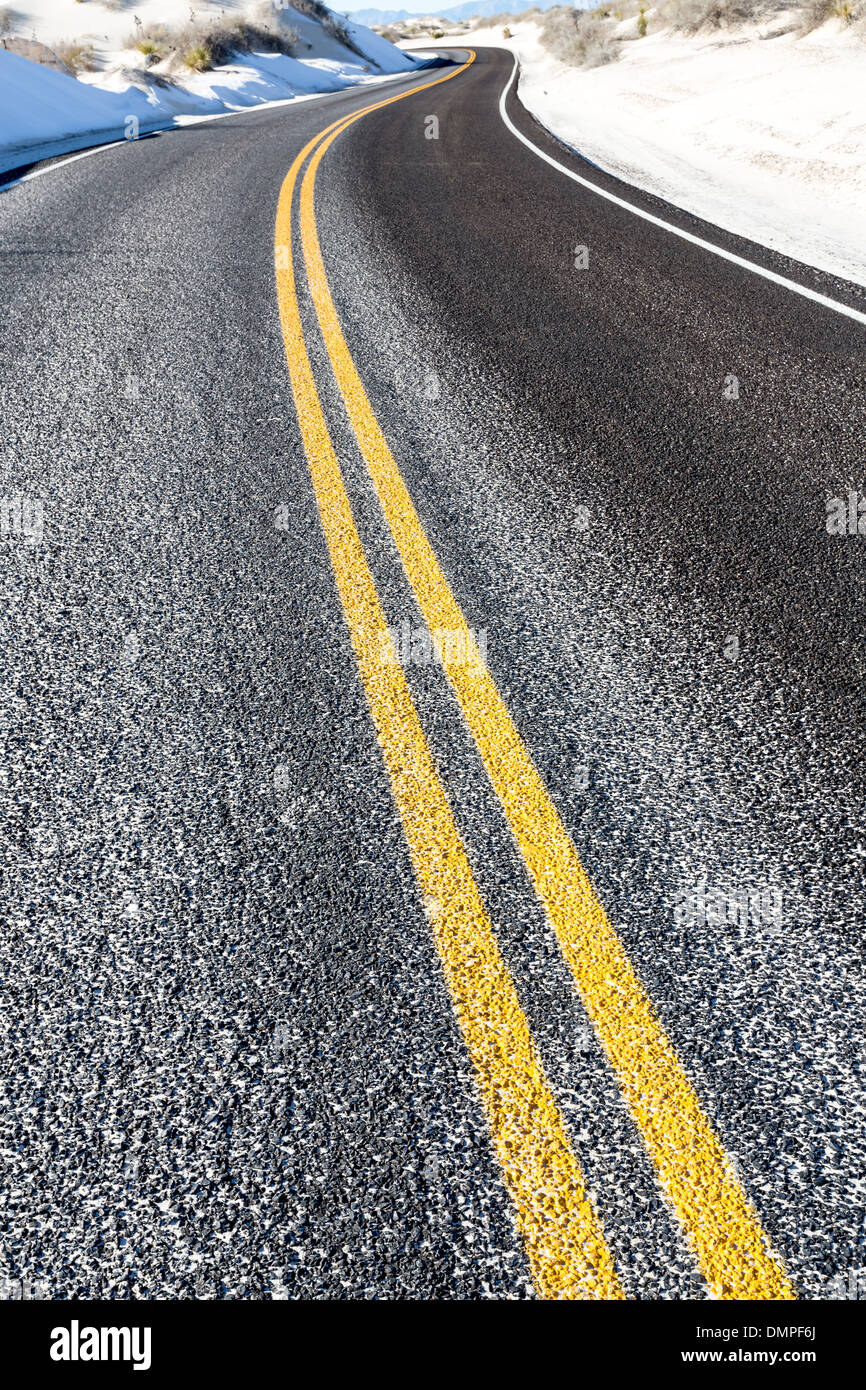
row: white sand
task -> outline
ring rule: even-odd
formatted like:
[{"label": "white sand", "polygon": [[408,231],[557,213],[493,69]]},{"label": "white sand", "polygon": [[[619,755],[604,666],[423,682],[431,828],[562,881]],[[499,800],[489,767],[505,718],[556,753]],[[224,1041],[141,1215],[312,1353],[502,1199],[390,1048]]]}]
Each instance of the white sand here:
[{"label": "white sand", "polygon": [[[137,134],[193,119],[373,82],[412,68],[414,61],[377,35],[348,21],[345,25],[360,54],[343,46],[317,22],[284,6],[279,12],[280,19],[300,33],[296,56],[248,52],[213,71],[198,73],[161,64],[145,72],[143,55],[135,46],[135,15],[146,25],[157,22],[180,28],[189,18],[189,5],[181,0],[137,0],[112,10],[98,0],[22,0],[30,8],[19,11],[14,33],[38,40],[50,48],[67,38],[92,47],[98,69],[74,78],[0,48],[0,171],[95,143],[123,137],[133,117]],[[255,12],[257,5],[224,0],[219,4],[195,3],[196,20]],[[161,85],[152,79],[161,74],[171,78],[171,85]]]},{"label": "white sand", "polygon": [[[463,37],[463,43],[496,44],[517,53],[521,60],[520,100],[551,131],[599,166],[716,224],[812,265],[866,285],[866,43],[835,18],[808,36],[776,32],[788,20],[693,36],[652,31],[653,12],[649,10],[650,34],[622,44],[620,60],[595,69],[574,69],[554,60],[540,44],[540,28],[531,20],[509,22],[514,38],[503,40],[501,27],[475,30]],[[617,26],[620,34],[636,34],[634,19]]]}]

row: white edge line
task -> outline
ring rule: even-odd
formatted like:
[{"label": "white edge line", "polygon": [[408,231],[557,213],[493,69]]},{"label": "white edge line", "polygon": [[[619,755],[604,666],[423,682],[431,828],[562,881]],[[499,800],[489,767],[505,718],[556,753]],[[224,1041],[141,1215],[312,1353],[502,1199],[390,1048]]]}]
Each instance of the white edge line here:
[{"label": "white edge line", "polygon": [[725,260],[861,324],[866,325],[866,314],[832,299],[705,240],[653,215],[584,178],[558,161],[535,145],[513,124],[506,111],[506,99],[518,73],[518,60],[515,54],[514,67],[500,98],[499,109],[502,120],[511,133],[541,159],[566,176],[590,191],[646,221]]},{"label": "white edge line", "polygon": [[32,171],[13,180],[4,182],[0,173],[0,192],[5,192],[13,188],[70,163],[129,142],[124,139],[99,144],[71,155],[41,169]]},{"label": "white edge line", "polygon": [[[420,75],[411,71],[383,75],[368,82],[355,83],[330,91],[305,93],[217,113],[179,113],[166,126],[156,126],[132,140],[124,138],[94,145],[15,179],[4,182],[0,171],[0,194],[78,160],[122,145],[135,144],[138,140],[168,134],[198,123],[205,123],[217,120],[310,101],[364,88],[381,85],[399,78]],[[53,158],[48,153],[41,158]]]}]

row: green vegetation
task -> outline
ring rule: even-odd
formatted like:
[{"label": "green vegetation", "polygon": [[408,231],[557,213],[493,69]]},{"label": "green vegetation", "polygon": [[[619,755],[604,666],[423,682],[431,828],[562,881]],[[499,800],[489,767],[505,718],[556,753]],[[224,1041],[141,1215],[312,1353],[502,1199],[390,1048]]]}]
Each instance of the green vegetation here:
[{"label": "green vegetation", "polygon": [[199,44],[192,47],[185,53],[183,61],[192,70],[201,72],[207,70],[213,66],[213,59],[212,54],[208,47],[203,44]]}]

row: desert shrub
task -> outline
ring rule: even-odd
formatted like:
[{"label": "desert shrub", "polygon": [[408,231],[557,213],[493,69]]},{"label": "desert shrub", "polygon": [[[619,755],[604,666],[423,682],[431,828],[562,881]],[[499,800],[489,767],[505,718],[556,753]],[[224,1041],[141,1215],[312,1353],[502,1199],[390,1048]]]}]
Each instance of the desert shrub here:
[{"label": "desert shrub", "polygon": [[801,21],[800,25],[802,33],[808,33],[819,27],[829,19],[835,17],[839,19],[846,25],[866,22],[866,5],[857,3],[856,0],[808,0],[801,13]]},{"label": "desert shrub", "polygon": [[591,12],[579,11],[569,8],[556,8],[545,13],[541,28],[542,42],[551,54],[562,62],[575,66],[589,68],[596,67],[615,60],[619,55],[619,46],[603,19]]},{"label": "desert shrub", "polygon": [[831,0],[809,0],[803,7],[801,18],[801,27],[804,32],[809,32],[823,24],[831,16],[832,10]]},{"label": "desert shrub", "polygon": [[692,35],[703,28],[717,28],[723,23],[726,0],[671,0],[663,9],[663,16],[673,28]]},{"label": "desert shrub", "polygon": [[235,53],[246,52],[256,49],[290,55],[296,50],[299,36],[297,30],[279,24],[256,23],[241,19],[213,22],[203,28],[199,40],[208,50],[211,66],[228,62]]},{"label": "desert shrub", "polygon": [[[803,0],[669,0],[659,11],[672,28],[691,34],[704,30],[718,29],[730,25],[770,18],[782,11],[804,11]],[[824,0],[807,0],[805,8],[829,8],[830,0],[824,7]]]},{"label": "desert shrub", "polygon": [[297,30],[265,18],[255,22],[244,19],[203,21],[195,20],[177,30],[170,30],[163,24],[139,25],[128,43],[146,56],[169,57],[196,71],[205,71],[230,61],[235,54],[257,49],[289,55],[295,52],[299,38]]},{"label": "desert shrub", "polygon": [[291,0],[291,8],[305,16],[322,22],[329,16],[330,12],[324,4],[319,0]]}]

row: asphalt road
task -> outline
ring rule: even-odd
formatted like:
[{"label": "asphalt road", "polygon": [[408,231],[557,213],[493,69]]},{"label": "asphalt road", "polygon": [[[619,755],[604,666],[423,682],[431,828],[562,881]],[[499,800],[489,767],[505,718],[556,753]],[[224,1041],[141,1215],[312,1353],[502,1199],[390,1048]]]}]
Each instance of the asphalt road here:
[{"label": "asphalt road", "polygon": [[[538,1291],[413,864],[335,580],[290,384],[274,274],[274,227],[283,178],[302,146],[338,118],[439,75],[201,124],[99,153],[0,194],[2,487],[7,504],[3,549],[2,1073],[5,1087],[0,1274],[59,1298],[526,1298]],[[329,284],[351,355],[454,599],[486,646],[487,668],[777,1262],[803,1299],[866,1286],[863,970],[864,536],[827,533],[827,500],[864,487],[863,326],[633,216],[560,175],[513,137],[498,115],[511,57],[483,49],[470,69],[355,121],[325,153],[316,181],[316,221]],[[454,692],[438,663],[407,659],[404,677],[625,1298],[705,1299],[706,1275],[585,1007]],[[423,617],[351,428],[320,333],[295,239],[303,335],[366,557],[389,625],[423,633]],[[696,234],[862,311],[862,292],[705,226],[585,165],[540,129],[510,95],[509,116],[538,146],[593,181]]]}]

